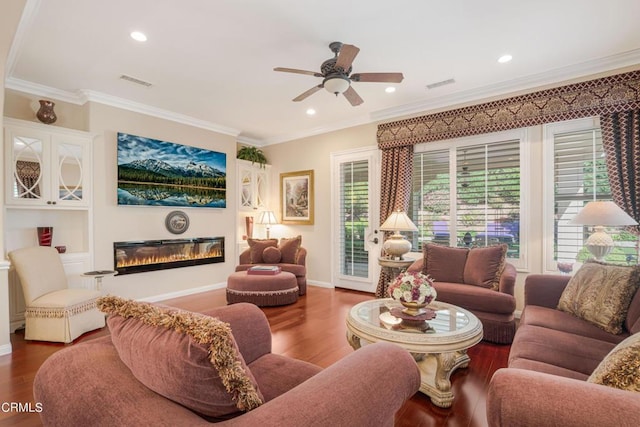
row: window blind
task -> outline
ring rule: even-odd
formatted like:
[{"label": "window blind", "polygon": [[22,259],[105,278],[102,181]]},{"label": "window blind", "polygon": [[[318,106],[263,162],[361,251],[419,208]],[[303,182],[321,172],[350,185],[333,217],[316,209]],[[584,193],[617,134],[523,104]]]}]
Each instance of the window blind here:
[{"label": "window blind", "polygon": [[411,207],[409,213],[419,232],[413,234],[413,248],[421,249],[424,242],[431,241],[449,246],[450,238],[450,171],[449,150],[441,150],[414,154]]},{"label": "window blind", "polygon": [[456,177],[457,209],[456,216],[457,246],[485,246],[503,243],[508,245],[508,257],[519,258],[520,196],[520,169],[519,140],[457,148]]},{"label": "window blind", "polygon": [[342,163],[340,167],[340,217],[342,223],[340,227],[340,272],[344,275],[359,277],[368,277],[368,269],[369,256],[365,249],[365,229],[369,227],[369,177],[368,164],[366,160]]}]

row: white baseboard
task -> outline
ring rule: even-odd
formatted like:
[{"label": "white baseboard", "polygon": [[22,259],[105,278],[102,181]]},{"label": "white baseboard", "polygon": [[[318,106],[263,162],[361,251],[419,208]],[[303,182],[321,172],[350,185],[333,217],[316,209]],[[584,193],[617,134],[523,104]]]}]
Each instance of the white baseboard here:
[{"label": "white baseboard", "polygon": [[308,280],[307,283],[309,285],[318,287],[334,289],[335,287],[332,283],[326,282],[317,281],[313,280]]},{"label": "white baseboard", "polygon": [[11,354],[12,352],[12,348],[11,344],[0,345],[0,356],[3,355]]},{"label": "white baseboard", "polygon": [[522,310],[515,310],[514,314],[515,318],[520,319],[522,312]]},{"label": "white baseboard", "polygon": [[162,294],[150,297],[141,298],[139,301],[148,302],[157,302],[161,301],[204,292],[218,289],[222,289],[226,287],[226,282],[220,283],[193,288]]}]

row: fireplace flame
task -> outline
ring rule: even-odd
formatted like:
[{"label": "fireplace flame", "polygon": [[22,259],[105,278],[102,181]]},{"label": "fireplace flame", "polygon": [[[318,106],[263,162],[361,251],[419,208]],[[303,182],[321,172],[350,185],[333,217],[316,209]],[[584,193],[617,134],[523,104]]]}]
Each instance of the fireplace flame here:
[{"label": "fireplace flame", "polygon": [[192,253],[188,254],[180,253],[164,256],[159,256],[155,255],[149,256],[136,256],[129,259],[123,258],[118,259],[116,268],[121,268],[147,265],[152,264],[158,264],[176,262],[193,260],[219,257],[223,255],[221,249],[215,249],[205,253]]}]

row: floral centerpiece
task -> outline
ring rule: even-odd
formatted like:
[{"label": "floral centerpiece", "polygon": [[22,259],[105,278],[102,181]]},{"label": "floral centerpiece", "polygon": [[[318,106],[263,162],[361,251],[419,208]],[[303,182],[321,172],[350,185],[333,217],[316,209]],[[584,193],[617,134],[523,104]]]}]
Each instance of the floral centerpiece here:
[{"label": "floral centerpiece", "polygon": [[391,297],[399,302],[407,308],[402,311],[409,315],[416,316],[420,313],[420,309],[424,307],[436,298],[437,293],[433,286],[433,280],[430,276],[422,274],[421,272],[404,272],[396,277],[389,287],[388,292]]}]

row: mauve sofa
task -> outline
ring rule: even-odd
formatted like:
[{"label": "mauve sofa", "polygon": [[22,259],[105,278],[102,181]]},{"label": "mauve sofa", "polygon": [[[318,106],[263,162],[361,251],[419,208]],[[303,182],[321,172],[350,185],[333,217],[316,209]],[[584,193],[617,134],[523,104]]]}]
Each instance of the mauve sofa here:
[{"label": "mauve sofa", "polygon": [[[433,285],[437,292],[437,300],[456,305],[466,309],[476,315],[483,325],[483,340],[501,344],[507,344],[512,342],[516,329],[516,324],[514,314],[516,306],[514,290],[517,272],[514,266],[503,261],[504,267],[499,277],[498,286],[496,290],[485,287],[465,283],[465,277],[474,276],[482,276],[483,262],[466,263],[466,254],[470,251],[465,248],[451,248],[438,245],[428,244],[423,247],[423,257],[417,260],[409,267],[407,271],[420,271],[430,276],[435,280]],[[426,268],[427,251],[431,251],[431,268]],[[477,248],[472,251],[492,251],[492,248]],[[438,253],[433,253],[434,248]]]},{"label": "mauve sofa", "polygon": [[510,351],[508,368],[497,370],[490,383],[487,400],[487,416],[490,426],[512,427],[517,426],[561,426],[565,427],[606,426],[640,426],[640,394],[610,387],[586,382],[592,372],[614,347],[630,335],[640,332],[640,292],[636,293],[630,305],[622,334],[614,335],[588,322],[556,308],[570,277],[557,275],[529,275],[525,282],[525,305],[517,332]]},{"label": "mauve sofa", "polygon": [[[306,362],[271,353],[271,335],[268,322],[263,312],[252,304],[241,303],[212,309],[203,314],[216,317],[229,324],[240,352],[264,395],[265,403],[253,410],[219,423],[232,426],[393,426],[395,412],[419,389],[420,375],[414,360],[408,352],[392,344],[382,343],[368,345],[350,354],[324,370]],[[109,335],[63,349],[49,357],[37,372],[34,382],[34,399],[42,404],[43,411],[40,415],[45,426],[194,426],[211,424],[194,412],[150,390],[135,378],[121,360]]]}]

